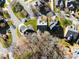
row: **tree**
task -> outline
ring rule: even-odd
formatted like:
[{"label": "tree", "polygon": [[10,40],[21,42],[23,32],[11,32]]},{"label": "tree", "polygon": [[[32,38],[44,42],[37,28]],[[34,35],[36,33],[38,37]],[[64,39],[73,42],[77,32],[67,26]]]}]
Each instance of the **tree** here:
[{"label": "tree", "polygon": [[[28,56],[27,57],[27,59],[39,59],[43,58],[52,59],[63,59],[64,56],[62,50],[61,52],[61,47],[60,49],[58,43],[59,39],[56,37],[52,37],[54,36],[50,35],[50,33],[46,31],[47,32],[41,33],[42,32],[32,33],[34,34],[30,33],[26,36],[27,38],[27,39],[22,37],[20,40],[19,42],[18,40],[18,44],[16,49],[15,47],[15,51],[17,55],[23,56],[24,59],[25,56],[24,55]],[[23,53],[21,52],[24,51]],[[20,59],[19,57],[18,59]],[[25,54],[25,52],[26,52],[26,53]]]}]

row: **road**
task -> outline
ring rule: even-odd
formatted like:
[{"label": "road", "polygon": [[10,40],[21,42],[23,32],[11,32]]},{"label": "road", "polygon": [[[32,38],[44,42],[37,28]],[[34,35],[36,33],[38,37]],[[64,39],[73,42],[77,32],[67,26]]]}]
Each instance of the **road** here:
[{"label": "road", "polygon": [[8,12],[11,18],[11,19],[16,27],[18,27],[18,25],[22,22],[18,20],[18,19],[14,14],[10,5],[8,5],[7,8],[8,8]]},{"label": "road", "polygon": [[[10,47],[8,48],[7,49],[9,53],[10,57],[8,58],[13,59],[14,59],[13,56],[14,47],[16,43],[17,36],[16,33],[16,29],[12,26],[10,26],[10,30],[12,35],[12,43]],[[13,22],[15,27],[16,27],[20,26],[18,25],[21,24],[21,20],[20,22],[18,19],[14,14],[10,5],[7,6],[7,7],[9,15],[10,15],[11,19]]]}]

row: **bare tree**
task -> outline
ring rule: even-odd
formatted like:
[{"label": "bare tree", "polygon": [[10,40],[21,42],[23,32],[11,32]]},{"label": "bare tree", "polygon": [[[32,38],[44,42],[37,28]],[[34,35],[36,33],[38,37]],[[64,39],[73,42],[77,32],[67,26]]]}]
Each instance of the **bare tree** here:
[{"label": "bare tree", "polygon": [[[43,59],[43,58],[47,59],[45,58],[50,59],[63,59],[64,58],[64,54],[63,53],[60,49],[58,43],[59,39],[56,37],[52,37],[54,36],[50,35],[50,33],[45,31],[44,33],[39,32],[31,34],[28,34],[26,37],[28,38],[23,38],[23,36],[20,40],[19,38],[20,42],[19,40],[18,45],[17,47],[19,48],[15,49],[15,52],[19,55],[24,55],[24,52],[28,52],[30,51],[31,52],[31,56],[27,57],[30,59]],[[22,50],[23,52],[21,52]]]}]

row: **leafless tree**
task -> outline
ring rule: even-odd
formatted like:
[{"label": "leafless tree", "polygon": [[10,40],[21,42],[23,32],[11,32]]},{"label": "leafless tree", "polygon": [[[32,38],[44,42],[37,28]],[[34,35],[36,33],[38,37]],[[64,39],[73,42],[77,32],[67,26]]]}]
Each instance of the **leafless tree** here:
[{"label": "leafless tree", "polygon": [[[18,49],[16,49],[17,51],[18,56],[20,52],[20,56],[22,54],[23,55],[26,50],[26,52],[30,51],[32,53],[30,57],[27,58],[32,59],[43,59],[43,58],[47,59],[45,58],[50,59],[63,59],[64,57],[63,53],[60,49],[58,43],[59,39],[56,37],[52,37],[54,36],[50,35],[50,33],[45,31],[44,33],[39,32],[31,34],[29,34],[25,37],[27,37],[27,39],[25,38],[23,39],[22,37],[18,43],[19,43],[18,45]],[[20,51],[25,51],[23,53]],[[20,43],[21,41],[23,43]]]}]

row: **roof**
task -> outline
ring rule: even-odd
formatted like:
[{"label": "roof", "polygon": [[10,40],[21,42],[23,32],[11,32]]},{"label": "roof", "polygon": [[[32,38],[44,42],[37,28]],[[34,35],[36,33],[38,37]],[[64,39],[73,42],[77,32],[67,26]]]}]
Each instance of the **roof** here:
[{"label": "roof", "polygon": [[25,32],[27,29],[27,27],[23,26],[21,26],[20,29],[21,32]]},{"label": "roof", "polygon": [[78,32],[72,31],[69,30],[66,35],[66,37],[70,37],[68,36],[73,35],[73,38],[74,40],[77,39],[78,35]]},{"label": "roof", "polygon": [[48,27],[45,25],[39,26],[41,25],[37,26],[37,29],[41,31],[42,32],[47,31]]},{"label": "roof", "polygon": [[73,35],[73,38],[74,40],[77,39],[78,35],[78,31],[73,27],[71,26],[69,26],[65,29],[67,29],[67,32],[65,36],[68,37],[71,35]]}]

